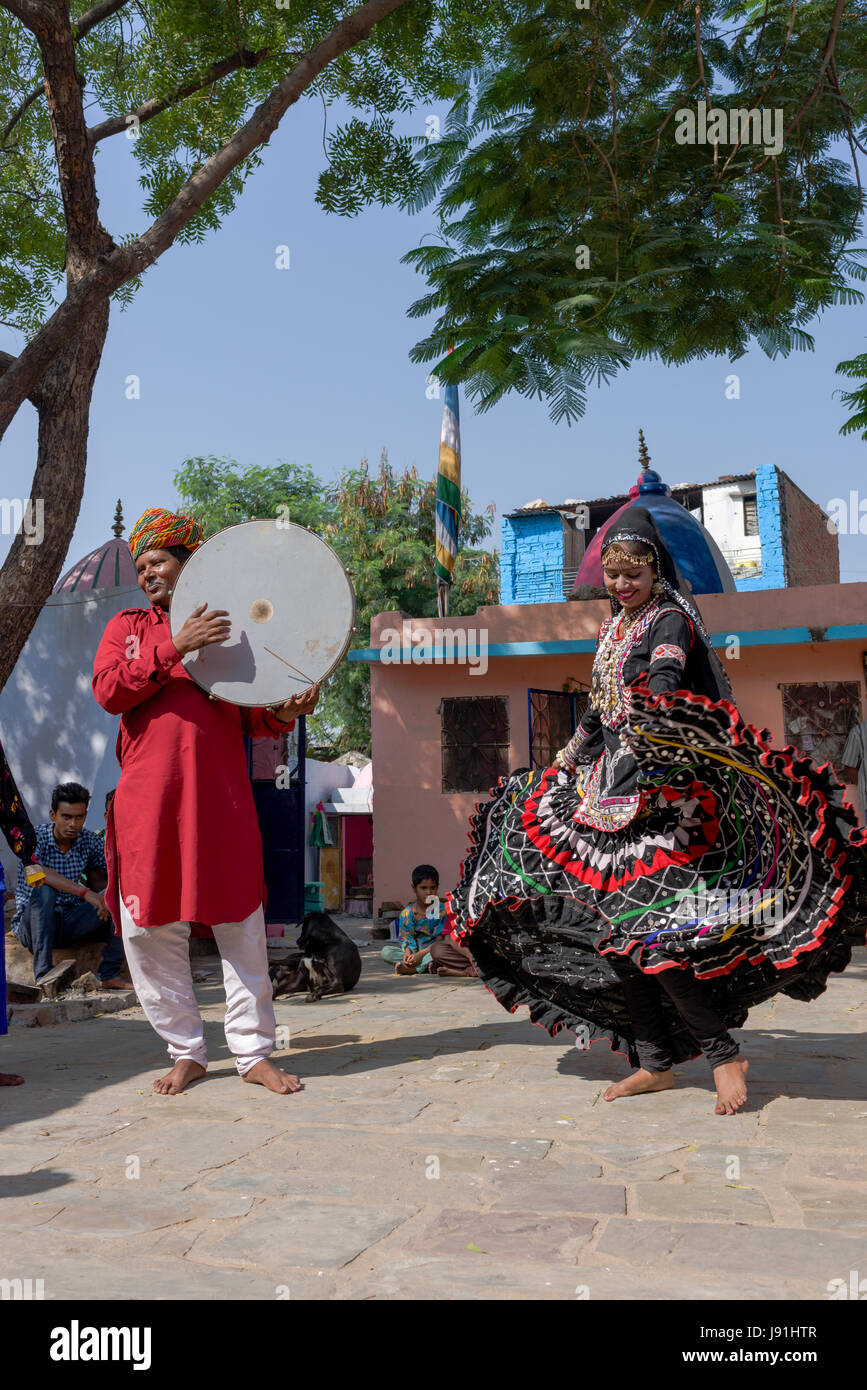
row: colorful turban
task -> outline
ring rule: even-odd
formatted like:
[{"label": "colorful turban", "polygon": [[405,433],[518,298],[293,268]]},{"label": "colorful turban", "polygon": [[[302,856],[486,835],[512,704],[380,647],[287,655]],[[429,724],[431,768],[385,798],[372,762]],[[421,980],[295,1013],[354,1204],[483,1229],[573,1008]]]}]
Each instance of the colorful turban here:
[{"label": "colorful turban", "polygon": [[143,512],[130,531],[129,548],[134,563],[142,553],[152,550],[165,550],[172,546],[183,546],[193,551],[203,542],[203,526],[192,518],[170,512],[161,508],[151,508]]}]

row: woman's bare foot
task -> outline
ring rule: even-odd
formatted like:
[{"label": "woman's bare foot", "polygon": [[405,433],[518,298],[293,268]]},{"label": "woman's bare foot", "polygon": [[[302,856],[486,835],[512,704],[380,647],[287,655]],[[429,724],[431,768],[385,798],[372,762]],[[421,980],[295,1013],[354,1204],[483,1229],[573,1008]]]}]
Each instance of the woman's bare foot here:
[{"label": "woman's bare foot", "polygon": [[394,973],[397,975],[413,975],[417,973],[415,966],[409,965],[402,961],[396,964]]},{"label": "woman's bare foot", "polygon": [[604,1100],[609,1101],[622,1097],[663,1090],[670,1089],[675,1085],[671,1071],[659,1072],[652,1072],[644,1068],[640,1068],[624,1080],[611,1086],[604,1094]]},{"label": "woman's bare foot", "polygon": [[717,1093],[716,1114],[734,1114],[747,1100],[746,1076],[749,1064],[746,1059],[736,1057],[729,1062],[716,1067],[713,1072]]},{"label": "woman's bare foot", "polygon": [[284,1094],[296,1092],[302,1089],[299,1077],[284,1072],[268,1059],[264,1059],[258,1062],[243,1075],[242,1079],[246,1082],[262,1085],[273,1092]]},{"label": "woman's bare foot", "polygon": [[0,1073],[0,1086],[14,1086],[24,1084],[24,1078],[16,1074],[4,1073]]},{"label": "woman's bare foot", "polygon": [[192,1081],[205,1077],[206,1069],[193,1059],[179,1059],[168,1073],[154,1082],[153,1089],[155,1093],[172,1095],[181,1093]]}]

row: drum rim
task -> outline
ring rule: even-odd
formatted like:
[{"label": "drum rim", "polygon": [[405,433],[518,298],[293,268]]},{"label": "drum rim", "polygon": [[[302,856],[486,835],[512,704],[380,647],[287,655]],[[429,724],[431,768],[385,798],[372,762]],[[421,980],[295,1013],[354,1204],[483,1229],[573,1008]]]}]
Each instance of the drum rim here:
[{"label": "drum rim", "polygon": [[[334,548],[317,532],[296,522],[289,521],[277,528],[277,517],[255,517],[223,528],[196,547],[182,567],[181,574],[195,556],[201,553],[211,542],[233,530],[238,530],[253,524],[271,523],[279,530],[287,531],[291,529],[302,531],[321,543],[336,559],[342,570],[348,586],[350,598],[351,618],[348,634],[338,655],[325,673],[319,677],[319,685],[328,680],[343,660],[351,645],[357,613],[355,589],[348,571]],[[210,698],[241,708],[257,708],[272,709],[282,704],[280,700],[269,702],[236,700],[216,693],[200,683],[185,664],[185,658],[181,658],[184,669],[200,690]],[[168,609],[168,620],[170,632],[173,638],[172,615],[175,593],[173,588]]]}]

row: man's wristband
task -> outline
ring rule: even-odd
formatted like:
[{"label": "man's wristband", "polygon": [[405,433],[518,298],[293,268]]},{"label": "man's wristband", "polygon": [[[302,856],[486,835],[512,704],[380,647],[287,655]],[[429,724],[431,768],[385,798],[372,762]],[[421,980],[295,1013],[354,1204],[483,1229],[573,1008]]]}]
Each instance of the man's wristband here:
[{"label": "man's wristband", "polygon": [[77,891],[77,895],[80,899],[84,899],[89,891],[88,887],[84,885],[80,885]]}]

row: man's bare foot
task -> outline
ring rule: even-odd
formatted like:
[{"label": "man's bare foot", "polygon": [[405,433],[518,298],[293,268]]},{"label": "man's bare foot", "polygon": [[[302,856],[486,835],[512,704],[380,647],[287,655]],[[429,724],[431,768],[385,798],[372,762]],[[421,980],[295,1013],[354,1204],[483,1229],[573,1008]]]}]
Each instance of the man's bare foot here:
[{"label": "man's bare foot", "polygon": [[749,1064],[746,1059],[736,1057],[729,1062],[714,1068],[714,1079],[717,1091],[717,1102],[715,1114],[734,1114],[747,1100],[746,1076]]},{"label": "man's bare foot", "polygon": [[121,990],[130,991],[134,989],[132,981],[119,976],[104,981],[100,980],[100,988],[104,990]]},{"label": "man's bare foot", "polygon": [[153,1089],[155,1093],[172,1095],[181,1093],[193,1081],[205,1077],[206,1069],[198,1063],[191,1059],[179,1059],[168,1073],[154,1082]]},{"label": "man's bare foot", "polygon": [[246,1082],[262,1085],[274,1092],[282,1094],[293,1093],[302,1089],[298,1076],[284,1072],[268,1059],[264,1059],[258,1062],[243,1075],[242,1079]]},{"label": "man's bare foot", "polygon": [[24,1084],[24,1078],[16,1074],[4,1073],[0,1073],[0,1086],[14,1086]]},{"label": "man's bare foot", "polygon": [[609,1101],[626,1096],[630,1096],[648,1092],[659,1091],[673,1088],[675,1083],[671,1071],[659,1072],[652,1072],[644,1068],[640,1068],[624,1080],[611,1086],[604,1094],[604,1100]]}]

